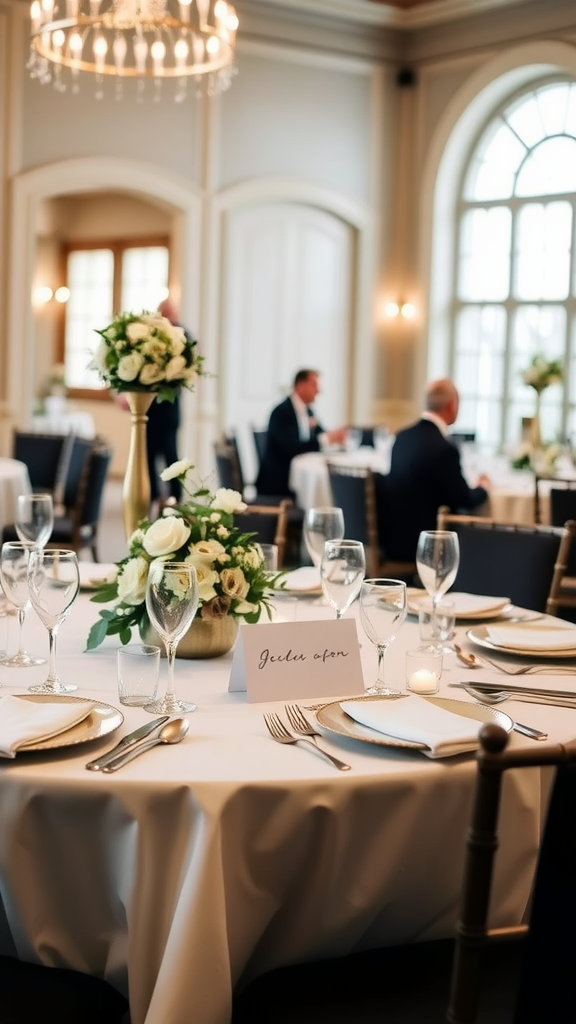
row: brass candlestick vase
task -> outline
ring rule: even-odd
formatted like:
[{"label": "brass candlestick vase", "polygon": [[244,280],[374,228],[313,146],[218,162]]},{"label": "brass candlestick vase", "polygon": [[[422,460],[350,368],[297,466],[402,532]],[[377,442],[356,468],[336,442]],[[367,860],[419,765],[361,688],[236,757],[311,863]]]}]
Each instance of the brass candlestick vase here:
[{"label": "brass candlestick vase", "polygon": [[147,458],[146,435],[147,413],[156,395],[148,391],[124,392],[131,414],[131,431],[129,453],[123,488],[123,519],[127,540],[136,529],[141,521],[148,516],[151,492]]},{"label": "brass candlestick vase", "polygon": [[[238,618],[231,615],[226,615],[221,617],[207,620],[197,616],[178,644],[176,658],[197,659],[207,659],[221,656],[231,650],[237,638],[239,627]],[[146,642],[159,645],[162,650],[162,641],[151,625],[146,629]]]},{"label": "brass candlestick vase", "polygon": [[542,447],[541,424],[541,392],[536,390],[536,400],[534,413],[531,426],[531,445],[533,450],[536,451]]}]

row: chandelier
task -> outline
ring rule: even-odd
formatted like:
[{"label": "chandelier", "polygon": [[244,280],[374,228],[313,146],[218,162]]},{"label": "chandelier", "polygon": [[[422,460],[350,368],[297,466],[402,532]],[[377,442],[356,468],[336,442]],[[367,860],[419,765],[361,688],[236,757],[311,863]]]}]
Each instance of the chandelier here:
[{"label": "chandelier", "polygon": [[215,94],[227,88],[235,71],[233,64],[235,41],[238,20],[234,7],[225,0],[34,0],[31,6],[31,49],[28,67],[32,76],[44,84],[51,82],[57,90],[64,91],[71,82],[72,92],[78,92],[79,72],[93,73],[97,81],[96,97],[102,99],[105,76],[115,76],[117,97],[122,93],[122,79],[137,79],[139,96],[143,92],[145,79],[153,79],[157,98],[163,78],[177,81],[176,101],[185,99],[187,81],[191,79],[199,91]]}]

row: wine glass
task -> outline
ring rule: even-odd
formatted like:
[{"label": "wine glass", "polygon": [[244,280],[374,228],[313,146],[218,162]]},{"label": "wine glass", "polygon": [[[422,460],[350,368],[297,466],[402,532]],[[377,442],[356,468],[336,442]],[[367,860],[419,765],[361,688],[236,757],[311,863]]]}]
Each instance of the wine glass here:
[{"label": "wine glass", "polygon": [[49,665],[48,676],[43,684],[28,687],[31,692],[47,694],[62,694],[72,692],[78,688],[76,684],[62,682],[58,676],[56,666],[56,639],[60,625],[68,618],[72,605],[78,594],[80,585],[78,560],[75,552],[68,549],[50,549],[34,548],[29,552],[28,583],[31,602],[42,623],[46,626],[49,634]]},{"label": "wine glass", "polygon": [[320,568],[321,581],[323,592],[329,603],[336,612],[336,618],[340,619],[359,594],[365,571],[365,555],[363,543],[355,540],[342,539],[333,541],[326,541]]},{"label": "wine glass", "polygon": [[17,653],[11,657],[7,657],[1,660],[1,664],[11,667],[21,667],[25,668],[46,663],[44,658],[33,658],[25,650],[23,646],[23,628],[27,610],[30,606],[30,594],[28,584],[28,572],[30,547],[22,542],[5,542],[2,546],[0,558],[0,569],[3,591],[10,602],[17,609],[19,625],[19,644]]},{"label": "wine glass", "polygon": [[168,679],[165,697],[144,706],[145,710],[151,713],[175,714],[196,711],[196,704],[176,699],[174,692],[174,661],[178,643],[191,625],[197,610],[199,599],[196,569],[186,562],[165,562],[157,561],[151,563],[149,567],[146,591],[146,608],[151,622],[165,644],[168,668]]},{"label": "wine glass", "polygon": [[344,538],[344,518],[342,509],[337,507],[314,507],[307,510],[304,518],[303,533],[307,550],[314,565],[319,567],[323,556],[325,542],[329,540],[336,540]]},{"label": "wine glass", "polygon": [[396,633],[405,620],[407,612],[407,594],[406,583],[400,580],[384,578],[371,578],[363,581],[360,593],[360,616],[363,627],[369,639],[377,647],[378,661],[377,678],[375,683],[366,689],[366,693],[388,696],[397,696],[401,691],[387,687],[384,678],[384,658],[386,650],[396,637]]},{"label": "wine glass", "polygon": [[433,632],[436,638],[438,634],[437,623],[437,609],[441,598],[453,584],[456,576],[459,564],[459,543],[457,534],[452,531],[431,530],[421,532],[418,541],[416,555],[416,563],[419,576],[432,601]]},{"label": "wine glass", "polygon": [[29,547],[43,548],[51,536],[54,521],[53,500],[51,494],[31,494],[19,495],[17,501],[17,512],[15,526],[18,537],[23,544]]}]

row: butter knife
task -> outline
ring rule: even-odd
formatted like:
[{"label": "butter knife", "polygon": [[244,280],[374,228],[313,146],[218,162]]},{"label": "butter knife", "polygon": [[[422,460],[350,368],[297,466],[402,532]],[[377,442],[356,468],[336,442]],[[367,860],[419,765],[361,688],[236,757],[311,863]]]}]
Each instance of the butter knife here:
[{"label": "butter knife", "polygon": [[100,770],[123,751],[137,743],[148,736],[155,730],[168,721],[169,716],[162,716],[146,723],[142,726],[122,738],[113,748],[85,764],[86,769],[96,771]]}]

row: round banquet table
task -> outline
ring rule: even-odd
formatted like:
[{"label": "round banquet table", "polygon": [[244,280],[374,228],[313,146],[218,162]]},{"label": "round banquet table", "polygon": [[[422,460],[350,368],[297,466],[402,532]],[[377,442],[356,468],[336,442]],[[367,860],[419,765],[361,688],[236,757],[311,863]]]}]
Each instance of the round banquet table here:
[{"label": "round banquet table", "polygon": [[20,494],[30,493],[31,487],[27,467],[23,462],[10,458],[0,458],[0,529],[15,522],[17,506],[17,499]]},{"label": "round banquet table", "polygon": [[[141,708],[124,708],[125,722],[113,736],[76,746],[0,759],[0,952],[104,976],[129,996],[133,1024],[229,1024],[233,989],[262,972],[287,963],[341,955],[357,950],[447,936],[454,929],[475,768],[472,755],[432,761],[420,753],[326,735],[325,745],[353,768],[341,773],[305,748],[274,744],[264,727],[261,705],[249,704],[245,693],[227,693],[232,654],[208,662],[177,660],[176,691],[197,701],[188,735],[180,745],[157,747],[113,774],[85,771],[84,763],[150,718]],[[539,771],[506,772],[501,841],[492,908],[493,925],[518,923],[528,898],[539,835],[542,801]],[[99,608],[83,593],[59,633],[58,667],[63,681],[76,681],[79,695],[119,706],[115,681],[116,643],[110,637],[95,652],[85,653],[86,636]],[[575,711],[510,702],[505,708],[525,721],[549,730],[551,739],[566,740],[576,733]],[[406,621],[388,655],[390,681],[402,686],[404,651],[417,645],[417,626]],[[45,677],[46,666],[23,670],[0,667],[1,694],[22,692]],[[25,645],[32,654],[48,653],[47,635],[32,611],[25,624]],[[364,678],[370,683],[375,675],[376,654],[358,625]],[[333,612],[313,600],[298,599],[297,619],[330,617]],[[444,696],[458,694],[447,685],[471,674],[450,657],[442,681]],[[18,629],[14,620],[9,646],[15,650]],[[533,743],[514,733],[512,744]]]}]

